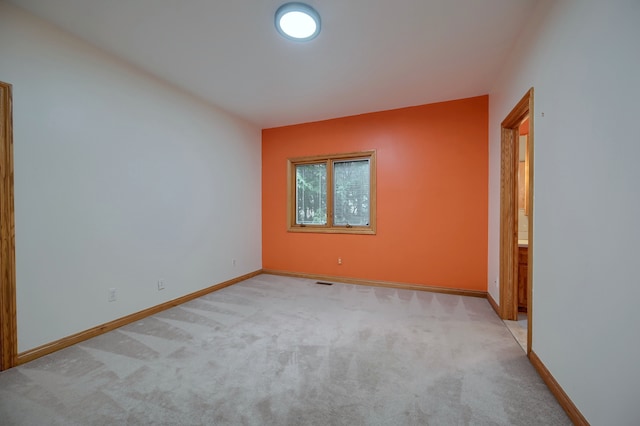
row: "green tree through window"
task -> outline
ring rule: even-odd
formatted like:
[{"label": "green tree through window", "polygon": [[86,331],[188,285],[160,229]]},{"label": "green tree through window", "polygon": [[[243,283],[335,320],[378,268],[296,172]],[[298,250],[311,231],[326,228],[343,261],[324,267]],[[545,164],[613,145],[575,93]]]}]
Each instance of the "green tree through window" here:
[{"label": "green tree through window", "polygon": [[288,230],[295,232],[318,232],[375,234],[375,151],[299,158],[289,160],[289,221]]},{"label": "green tree through window", "polygon": [[296,198],[297,224],[327,224],[327,208],[326,203],[327,199],[326,192],[326,181],[327,175],[326,164],[305,164],[296,166]]},{"label": "green tree through window", "polygon": [[369,159],[364,160],[346,161],[338,161],[334,162],[334,225],[351,225],[368,226],[369,222],[370,178],[370,172]]}]

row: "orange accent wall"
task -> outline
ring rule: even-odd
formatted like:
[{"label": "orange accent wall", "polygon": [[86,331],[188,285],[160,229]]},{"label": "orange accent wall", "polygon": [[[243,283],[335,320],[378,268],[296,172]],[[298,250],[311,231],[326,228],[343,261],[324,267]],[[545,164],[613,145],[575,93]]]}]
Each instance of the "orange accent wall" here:
[{"label": "orange accent wall", "polygon": [[[487,291],[488,129],[488,96],[472,98],[270,129],[262,130],[262,150],[263,268],[275,270]],[[377,235],[287,233],[287,159],[293,157],[370,150],[377,150]],[[338,257],[342,258],[342,265],[337,264]]]}]

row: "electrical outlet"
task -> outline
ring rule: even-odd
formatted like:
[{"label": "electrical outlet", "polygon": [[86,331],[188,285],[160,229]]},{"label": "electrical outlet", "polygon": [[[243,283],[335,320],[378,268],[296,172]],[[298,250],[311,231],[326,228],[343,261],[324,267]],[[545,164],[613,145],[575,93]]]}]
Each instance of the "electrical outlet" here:
[{"label": "electrical outlet", "polygon": [[339,264],[337,265],[342,265],[342,258],[338,258],[337,263]]},{"label": "electrical outlet", "polygon": [[158,280],[157,283],[157,287],[158,291],[164,290],[165,288],[165,284],[163,280]]},{"label": "electrical outlet", "polygon": [[117,299],[117,295],[116,288],[110,288],[108,291],[108,302],[115,302]]}]

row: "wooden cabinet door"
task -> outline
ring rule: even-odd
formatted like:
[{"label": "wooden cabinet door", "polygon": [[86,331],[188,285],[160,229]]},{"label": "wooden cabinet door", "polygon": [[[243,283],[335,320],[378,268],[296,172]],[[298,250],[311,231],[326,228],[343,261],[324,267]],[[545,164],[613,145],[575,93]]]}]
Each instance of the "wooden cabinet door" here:
[{"label": "wooden cabinet door", "polygon": [[527,306],[527,284],[528,266],[525,264],[519,264],[518,271],[518,310],[526,312]]},{"label": "wooden cabinet door", "polygon": [[522,312],[527,312],[527,291],[528,269],[528,247],[520,247],[518,254],[518,288],[517,292],[518,296],[518,310]]}]

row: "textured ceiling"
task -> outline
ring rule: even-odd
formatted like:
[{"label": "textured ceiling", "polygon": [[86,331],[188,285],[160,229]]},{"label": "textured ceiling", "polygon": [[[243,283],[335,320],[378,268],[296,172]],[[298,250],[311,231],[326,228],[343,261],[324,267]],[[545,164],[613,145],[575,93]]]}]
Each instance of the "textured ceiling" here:
[{"label": "textured ceiling", "polygon": [[287,1],[275,0],[10,0],[18,5],[148,72],[264,128],[487,94],[493,85],[497,70],[508,54],[519,31],[537,1],[531,0],[313,0],[307,1],[322,15],[322,33],[314,40],[305,44],[284,40],[275,30],[273,21],[276,9]]}]

